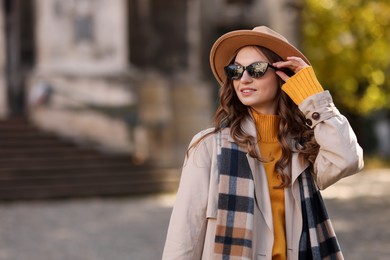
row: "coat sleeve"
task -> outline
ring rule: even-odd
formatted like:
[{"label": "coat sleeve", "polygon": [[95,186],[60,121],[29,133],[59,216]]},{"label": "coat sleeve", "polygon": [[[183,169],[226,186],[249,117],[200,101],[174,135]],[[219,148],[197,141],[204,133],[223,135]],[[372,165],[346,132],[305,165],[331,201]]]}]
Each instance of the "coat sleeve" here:
[{"label": "coat sleeve", "polygon": [[[168,229],[165,245],[162,260],[180,260],[184,259],[193,260],[201,260],[207,222],[206,215],[208,196],[211,161],[211,156],[207,144],[207,139],[212,137],[206,137],[194,148],[190,152],[184,163],[180,182]],[[204,133],[200,133],[194,137],[191,143],[197,140]]]},{"label": "coat sleeve", "polygon": [[319,188],[324,189],[333,184],[342,178],[358,172],[364,167],[363,156],[363,151],[357,141],[357,138],[348,121],[338,110],[335,106],[329,91],[325,91],[306,98],[299,106],[300,110],[304,113],[309,127],[314,128],[314,132],[315,138],[320,147],[319,153],[314,164],[314,170],[317,176],[316,181]]}]

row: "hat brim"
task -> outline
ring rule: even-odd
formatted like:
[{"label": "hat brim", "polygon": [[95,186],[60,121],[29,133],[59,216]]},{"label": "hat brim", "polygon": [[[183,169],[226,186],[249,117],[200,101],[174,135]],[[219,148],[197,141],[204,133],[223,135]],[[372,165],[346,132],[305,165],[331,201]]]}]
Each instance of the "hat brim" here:
[{"label": "hat brim", "polygon": [[231,60],[239,49],[245,46],[254,45],[266,47],[274,52],[286,61],[288,56],[294,56],[301,57],[306,63],[310,65],[308,60],[299,50],[289,43],[281,39],[268,34],[250,30],[237,30],[225,34],[218,39],[213,46],[210,53],[210,63],[212,71],[219,84],[222,86],[226,78],[224,72],[224,68]]}]

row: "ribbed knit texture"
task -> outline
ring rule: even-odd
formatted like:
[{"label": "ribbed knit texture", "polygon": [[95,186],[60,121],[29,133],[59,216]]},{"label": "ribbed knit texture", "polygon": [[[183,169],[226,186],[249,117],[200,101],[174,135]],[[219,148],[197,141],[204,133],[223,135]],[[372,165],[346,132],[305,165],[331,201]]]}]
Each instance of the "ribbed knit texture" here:
[{"label": "ribbed knit texture", "polygon": [[303,100],[310,96],[324,91],[321,85],[317,79],[313,69],[311,66],[309,66],[299,71],[299,72],[289,79],[286,82],[282,87],[282,90],[293,100],[295,104],[299,105]]},{"label": "ribbed knit texture", "polygon": [[259,142],[258,144],[262,158],[266,161],[263,164],[266,172],[271,202],[273,220],[274,232],[273,260],[279,260],[286,259],[286,243],[285,220],[285,213],[284,190],[279,188],[277,189],[273,187],[279,186],[281,182],[278,178],[275,169],[276,162],[280,159],[282,152],[281,146],[279,144],[277,138],[279,116],[273,115],[267,115],[259,114],[254,111],[252,113],[254,118],[258,134],[257,139],[258,137]]}]

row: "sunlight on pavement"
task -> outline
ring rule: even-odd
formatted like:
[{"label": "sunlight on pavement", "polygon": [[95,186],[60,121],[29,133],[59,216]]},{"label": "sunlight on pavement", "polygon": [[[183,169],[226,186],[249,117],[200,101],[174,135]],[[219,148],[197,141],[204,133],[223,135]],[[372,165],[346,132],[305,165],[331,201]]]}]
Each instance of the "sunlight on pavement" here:
[{"label": "sunlight on pavement", "polygon": [[172,208],[175,201],[176,195],[176,193],[168,193],[166,194],[162,194],[157,197],[156,201],[159,205],[159,206],[168,208]]},{"label": "sunlight on pavement", "polygon": [[345,178],[321,192],[322,196],[326,199],[350,199],[360,197],[379,197],[387,195],[390,195],[390,189],[388,188],[390,184],[390,169],[370,169],[354,175]]}]

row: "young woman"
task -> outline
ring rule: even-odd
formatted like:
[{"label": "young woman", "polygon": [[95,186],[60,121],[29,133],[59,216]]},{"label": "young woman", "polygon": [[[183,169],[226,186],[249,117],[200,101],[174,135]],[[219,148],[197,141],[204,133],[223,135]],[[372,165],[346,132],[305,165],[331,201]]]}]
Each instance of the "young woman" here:
[{"label": "young woman", "polygon": [[215,77],[221,86],[220,93],[220,104],[215,116],[215,126],[196,135],[191,142],[183,168],[181,180],[170,222],[163,256],[164,260],[236,259],[344,259],[318,190],[326,188],[344,177],[354,174],[363,168],[363,152],[346,118],[337,110],[328,91],[324,91],[306,57],[279,34],[264,26],[249,30],[232,31],[220,37],[212,47],[210,58],[211,67]]}]

